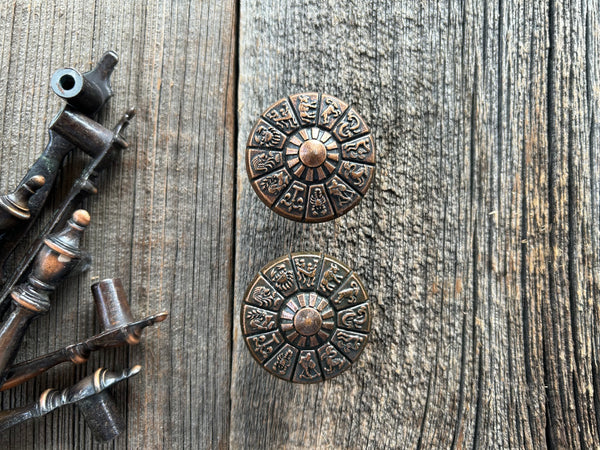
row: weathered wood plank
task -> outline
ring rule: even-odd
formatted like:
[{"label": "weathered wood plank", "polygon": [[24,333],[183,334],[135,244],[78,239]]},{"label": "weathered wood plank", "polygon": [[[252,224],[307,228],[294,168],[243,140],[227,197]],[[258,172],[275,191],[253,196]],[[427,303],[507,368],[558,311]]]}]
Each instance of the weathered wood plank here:
[{"label": "weathered wood plank", "polygon": [[[149,331],[139,347],[97,354],[80,368],[63,367],[2,395],[2,409],[32,401],[45,387],[66,387],[99,366],[119,368],[140,363],[144,369],[137,378],[115,390],[122,411],[127,414],[127,431],[113,443],[113,448],[168,448],[227,447],[229,431],[229,402],[232,275],[234,147],[235,2],[120,2],[101,0],[95,3],[69,2],[17,2],[0,6],[0,57],[4,67],[0,79],[1,127],[2,131],[0,191],[10,191],[45,146],[47,125],[61,104],[48,88],[52,71],[65,65],[86,70],[105,50],[114,49],[121,58],[112,79],[115,95],[102,118],[111,127],[128,105],[136,105],[139,113],[128,132],[130,147],[102,178],[99,195],[87,204],[93,220],[83,246],[95,257],[92,270],[59,290],[53,310],[32,326],[20,358],[31,357],[88,336],[97,330],[88,287],[96,278],[122,276],[136,317],[169,309],[170,320]],[[18,427],[0,438],[1,448],[89,448],[92,444],[90,433],[76,409],[64,408],[37,422]],[[74,170],[60,180],[59,190],[64,193]]]},{"label": "weathered wood plank", "polygon": [[[236,312],[248,282],[264,263],[290,250],[319,250],[352,262],[375,299],[373,340],[356,368],[332,381],[314,386],[296,386],[270,377],[251,358],[236,327],[233,358],[231,445],[235,448],[321,447],[340,448],[410,448],[417,447],[586,448],[598,444],[597,398],[598,290],[598,121],[598,2],[457,2],[449,3],[397,2],[289,3],[246,1],[241,2],[236,275]],[[335,224],[299,225],[275,216],[256,198],[246,179],[243,162],[245,140],[258,113],[279,97],[306,90],[326,91],[354,103],[373,127],[379,151],[377,178],[365,201]]]},{"label": "weathered wood plank", "polygon": [[546,322],[548,342],[545,348],[550,421],[550,444],[557,447],[588,448],[599,445],[598,412],[597,373],[599,332],[597,319],[600,295],[598,282],[599,260],[597,249],[598,229],[598,201],[592,202],[598,195],[597,110],[599,97],[598,52],[593,53],[598,44],[599,6],[598,2],[574,2],[563,5],[558,2],[550,7],[549,22],[551,31],[549,36],[548,83],[550,94],[548,117],[549,250],[547,255],[549,292]]},{"label": "weathered wood plank", "polygon": [[[45,128],[60,104],[47,89],[51,73],[63,64],[86,68],[106,49],[114,48],[122,57],[113,79],[115,96],[102,120],[112,125],[127,105],[136,104],[140,112],[129,132],[131,147],[103,177],[100,195],[88,203],[94,221],[84,243],[95,257],[93,271],[61,287],[53,310],[32,327],[20,358],[31,357],[95,332],[95,326],[88,285],[97,278],[122,275],[136,315],[169,308],[172,319],[149,333],[140,348],[96,354],[85,367],[58,369],[1,396],[3,409],[30,401],[46,387],[69,385],[99,365],[119,367],[141,362],[144,373],[116,391],[128,420],[127,434],[112,445],[116,448],[213,447],[252,448],[346,448],[433,447],[588,448],[599,444],[598,397],[600,201],[598,137],[600,12],[598,1],[564,2],[342,2],[240,2],[239,85],[235,86],[236,7],[218,2],[160,2],[148,5],[102,0],[86,8],[76,3],[50,5],[13,3],[0,7],[0,59],[6,68],[0,76],[1,167],[0,192],[12,189],[46,142]],[[241,297],[253,274],[270,259],[294,250],[323,251],[351,263],[365,281],[374,301],[374,328],[370,345],[355,368],[334,380],[314,386],[296,386],[273,378],[256,365],[246,350],[237,322]],[[247,181],[243,156],[246,137],[259,112],[279,97],[303,90],[323,90],[353,103],[373,128],[380,153],[375,184],[359,206],[333,223],[301,226],[274,215],[257,199]],[[76,411],[68,408],[0,437],[0,447],[16,448],[90,447],[90,434]],[[75,168],[60,179],[58,192],[65,193]],[[83,167],[80,155],[67,162],[70,167]],[[235,143],[235,113],[239,113],[239,137]]]}]

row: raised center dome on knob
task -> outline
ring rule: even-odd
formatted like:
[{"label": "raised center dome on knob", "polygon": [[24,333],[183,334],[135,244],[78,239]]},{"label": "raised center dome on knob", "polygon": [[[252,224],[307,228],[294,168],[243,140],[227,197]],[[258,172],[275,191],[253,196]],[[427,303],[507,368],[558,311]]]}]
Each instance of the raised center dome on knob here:
[{"label": "raised center dome on knob", "polygon": [[293,322],[294,323],[294,327],[299,334],[306,336],[311,336],[317,333],[320,329],[322,325],[322,319],[320,313],[315,309],[311,307],[306,307],[301,309],[295,314]]},{"label": "raised center dome on knob", "polygon": [[314,139],[310,139],[302,143],[299,150],[299,157],[303,164],[307,166],[312,168],[320,166],[326,160],[327,156],[327,151],[325,145],[321,141]]}]

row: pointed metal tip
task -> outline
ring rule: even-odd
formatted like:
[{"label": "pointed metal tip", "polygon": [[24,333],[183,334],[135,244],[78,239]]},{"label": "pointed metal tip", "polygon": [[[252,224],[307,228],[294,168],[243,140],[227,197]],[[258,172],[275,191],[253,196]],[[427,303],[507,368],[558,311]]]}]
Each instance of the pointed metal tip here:
[{"label": "pointed metal tip", "polygon": [[159,323],[163,321],[168,317],[169,313],[166,311],[159,313],[154,316],[154,321],[155,323]]},{"label": "pointed metal tip", "polygon": [[101,64],[105,67],[111,69],[115,67],[119,60],[118,56],[114,51],[110,50],[103,54],[99,62],[99,64]]},{"label": "pointed metal tip", "polygon": [[134,376],[138,374],[141,370],[141,365],[135,365],[129,369],[128,373],[128,377]]}]

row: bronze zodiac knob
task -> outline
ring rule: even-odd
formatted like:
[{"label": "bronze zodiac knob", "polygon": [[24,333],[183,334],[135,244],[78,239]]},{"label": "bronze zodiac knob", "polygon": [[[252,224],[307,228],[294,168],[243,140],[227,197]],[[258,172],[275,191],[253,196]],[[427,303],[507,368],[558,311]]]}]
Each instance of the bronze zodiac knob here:
[{"label": "bronze zodiac knob", "polygon": [[253,188],[262,201],[275,212],[289,219],[304,222],[324,222],[343,215],[357,204],[365,194],[373,180],[375,164],[375,144],[368,127],[353,107],[330,95],[314,93],[302,93],[281,99],[272,105],[263,113],[251,132],[246,147],[246,168]]},{"label": "bronze zodiac knob", "polygon": [[332,257],[313,253],[292,253],[272,261],[261,269],[249,286],[244,297],[241,313],[241,327],[247,345],[254,358],[268,371],[280,378],[299,383],[312,383],[335,377],[348,368],[356,361],[366,344],[371,322],[368,298],[362,282],[350,268]]}]

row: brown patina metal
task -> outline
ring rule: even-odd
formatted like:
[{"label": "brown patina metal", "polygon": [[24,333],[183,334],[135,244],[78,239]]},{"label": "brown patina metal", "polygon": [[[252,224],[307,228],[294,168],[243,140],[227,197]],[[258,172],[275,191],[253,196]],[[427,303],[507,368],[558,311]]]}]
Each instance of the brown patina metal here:
[{"label": "brown patina metal", "polygon": [[[15,248],[21,241],[41,211],[48,198],[64,159],[76,147],[71,141],[50,128],[48,144],[40,156],[34,163],[19,184],[15,193],[21,193],[21,202],[19,207],[28,209],[26,214],[12,214],[13,220],[9,223],[4,222],[2,218],[3,212],[0,211],[0,270],[4,270],[5,263]],[[56,94],[67,102],[67,107],[75,108],[82,114],[93,119],[112,95],[110,77],[118,61],[117,55],[113,51],[108,51],[102,56],[94,69],[83,74],[71,68],[57,70],[53,76],[51,82],[51,87]],[[25,184],[29,185],[30,192],[21,189]],[[0,273],[1,278],[5,277],[5,273]],[[31,180],[36,180],[33,185]],[[93,153],[89,156],[95,157]],[[2,208],[6,213],[6,208]]]},{"label": "brown patina metal", "polygon": [[82,413],[95,438],[101,441],[108,441],[119,435],[125,428],[125,422],[114,400],[107,390],[110,386],[127,379],[139,373],[142,368],[138,365],[119,372],[112,372],[102,368],[97,369],[93,374],[83,379],[73,386],[62,390],[48,389],[44,391],[36,402],[19,408],[0,412],[0,432],[26,421],[43,416],[60,407],[74,403]]},{"label": "brown patina metal", "polygon": [[262,114],[250,134],[246,150],[246,168],[253,188],[263,202],[277,213],[289,219],[305,222],[324,222],[343,215],[357,204],[366,193],[374,177],[375,157],[375,145],[369,128],[353,107],[330,95],[314,93],[301,93],[277,101]]},{"label": "brown patina metal", "polygon": [[76,364],[80,364],[88,360],[91,353],[101,349],[138,344],[145,328],[167,319],[168,313],[164,312],[135,321],[132,316],[126,294],[120,279],[112,277],[93,284],[91,288],[98,317],[101,327],[101,333],[43,356],[11,366],[3,374],[4,382],[0,382],[0,391],[12,388],[38,375],[59,364],[70,362]]},{"label": "brown patina metal", "polygon": [[31,212],[28,205],[31,197],[40,188],[45,184],[45,178],[40,175],[35,175],[20,186],[11,194],[0,196],[0,233],[10,230],[21,222],[29,220],[31,216]]},{"label": "brown patina metal", "polygon": [[371,325],[371,317],[367,293],[361,281],[355,273],[343,263],[330,256],[311,253],[293,253],[272,261],[261,269],[247,289],[241,311],[241,326],[245,341],[253,357],[268,371],[280,378],[299,383],[312,383],[335,377],[348,368],[356,361],[366,344]]},{"label": "brown patina metal", "polygon": [[60,282],[66,278],[81,263],[83,254],[78,247],[84,230],[90,224],[90,217],[86,210],[77,210],[62,231],[44,238],[43,247],[39,251],[26,281],[11,290],[12,309],[2,323],[0,330],[0,374],[4,373],[15,357],[21,344],[24,335],[31,321],[40,315],[46,313],[50,308],[50,297]]},{"label": "brown patina metal", "polygon": [[[120,279],[107,279],[95,284],[92,290],[102,329],[98,335],[35,359],[11,366],[29,323],[50,308],[50,299],[57,286],[67,277],[85,270],[90,265],[91,257],[79,247],[83,231],[90,223],[88,211],[74,209],[86,196],[97,193],[96,180],[100,171],[108,165],[119,150],[128,147],[122,132],[136,112],[130,108],[111,131],[93,119],[112,94],[110,76],[117,62],[116,54],[107,51],[93,71],[82,74],[71,68],[58,70],[51,79],[52,90],[67,103],[50,124],[48,145],[14,192],[0,197],[0,389],[9,389],[63,362],[85,362],[93,350],[138,343],[143,329],[166,318],[167,313],[156,314],[134,322]],[[55,408],[70,403],[77,403],[96,437],[102,440],[113,439],[124,427],[124,422],[105,388],[138,372],[139,366],[119,373],[113,373],[102,369],[68,389],[61,391],[47,390],[36,404],[15,410],[0,412],[0,431],[30,418],[43,415]],[[66,155],[77,146],[91,158],[38,237],[27,248],[11,273],[6,273],[6,262],[40,213]]]},{"label": "brown patina metal", "polygon": [[87,153],[93,156],[62,202],[38,239],[31,244],[25,254],[20,260],[15,269],[4,283],[0,292],[0,316],[5,312],[8,305],[9,296],[15,285],[23,278],[34,259],[43,246],[45,238],[61,225],[75,205],[79,203],[85,196],[97,193],[95,182],[99,171],[106,166],[117,150],[128,147],[122,133],[135,113],[133,108],[124,114],[113,130],[109,130],[86,116],[75,111],[68,106],[55,119],[50,126],[51,130],[58,132],[66,140],[85,149]]}]

